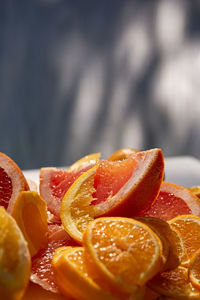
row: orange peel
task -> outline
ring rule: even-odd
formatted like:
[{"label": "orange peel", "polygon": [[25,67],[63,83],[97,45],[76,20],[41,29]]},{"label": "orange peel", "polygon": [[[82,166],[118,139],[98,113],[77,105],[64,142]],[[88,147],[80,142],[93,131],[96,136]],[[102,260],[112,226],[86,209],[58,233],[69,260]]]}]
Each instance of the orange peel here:
[{"label": "orange peel", "polygon": [[19,195],[16,201],[12,210],[12,215],[23,233],[26,240],[27,240],[29,249],[32,257],[42,248],[47,244],[48,227],[47,220],[48,218],[47,213],[47,209],[45,201],[41,198],[37,192],[23,191]]}]

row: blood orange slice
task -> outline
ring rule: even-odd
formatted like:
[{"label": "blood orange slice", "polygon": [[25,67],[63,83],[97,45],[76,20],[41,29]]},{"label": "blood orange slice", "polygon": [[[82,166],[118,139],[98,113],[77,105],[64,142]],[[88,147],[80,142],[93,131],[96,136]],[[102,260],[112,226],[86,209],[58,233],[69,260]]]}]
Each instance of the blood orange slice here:
[{"label": "blood orange slice", "polygon": [[19,192],[29,190],[29,187],[27,182],[22,172],[15,162],[10,158],[6,155],[2,153],[0,153],[0,206],[2,206],[8,210],[8,212],[11,212],[13,206],[16,199],[17,199]]},{"label": "blood orange slice", "polygon": [[62,223],[66,231],[77,241],[81,242],[83,232],[88,223],[95,218],[101,216],[133,216],[146,207],[149,207],[156,198],[163,178],[163,174],[164,166],[162,153],[160,149],[155,149],[133,154],[126,159],[121,161],[102,161],[79,177],[68,190],[62,201],[61,210],[61,217]]},{"label": "blood orange slice", "polygon": [[49,232],[48,245],[44,248],[39,251],[32,259],[32,265],[31,276],[30,278],[32,282],[39,285],[44,289],[50,291],[54,293],[59,293],[59,290],[55,280],[54,274],[51,262],[54,254],[56,250],[58,247],[67,246],[73,246],[77,245],[69,236],[60,225],[49,225]]},{"label": "blood orange slice", "polygon": [[99,161],[100,153],[94,153],[96,154],[91,154],[84,157],[76,162],[70,167],[67,170],[67,171],[55,168],[49,167],[51,168],[42,168],[40,172],[40,193],[43,199],[46,201],[48,209],[54,214],[59,217],[60,213],[60,209],[61,201],[66,192],[76,179],[83,173],[89,169],[93,166]]},{"label": "blood orange slice", "polygon": [[160,192],[155,202],[150,208],[139,215],[155,217],[165,220],[169,220],[177,216],[182,215],[192,214],[200,217],[200,203],[199,198],[189,191],[188,189],[172,183],[163,182],[161,186]]}]

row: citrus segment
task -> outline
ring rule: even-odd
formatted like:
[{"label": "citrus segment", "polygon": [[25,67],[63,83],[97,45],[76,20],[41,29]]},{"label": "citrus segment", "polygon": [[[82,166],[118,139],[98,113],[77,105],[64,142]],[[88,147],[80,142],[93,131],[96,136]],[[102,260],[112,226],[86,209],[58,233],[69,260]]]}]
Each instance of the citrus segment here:
[{"label": "citrus segment", "polygon": [[29,187],[27,182],[22,172],[15,162],[10,158],[6,155],[0,152],[0,206],[2,206],[8,210],[10,212],[17,197],[19,192],[25,190],[29,190]]},{"label": "citrus segment", "polygon": [[189,259],[191,259],[192,255],[199,249],[200,249],[200,218],[196,216],[190,215],[181,215],[169,221],[169,224],[177,230],[180,234]]},{"label": "citrus segment", "polygon": [[27,246],[26,242],[14,219],[7,213],[3,207],[0,207],[0,293],[1,299],[14,300],[20,299],[23,295],[29,280],[30,270],[30,255]]},{"label": "citrus segment", "polygon": [[87,156],[74,163],[71,167],[66,170],[60,170],[56,168],[42,168],[40,171],[40,187],[39,187],[42,198],[46,201],[48,208],[51,212],[59,217],[61,201],[66,192],[73,183],[79,176],[92,167],[96,164],[99,160],[100,153],[95,153]]},{"label": "citrus segment", "polygon": [[89,224],[86,228],[83,235],[83,244],[85,248],[85,253],[88,264],[88,271],[90,275],[99,285],[113,293],[121,292],[128,293],[134,293],[137,289],[137,288],[142,286],[160,270],[162,265],[161,252],[162,247],[160,239],[157,236],[149,227],[142,223],[132,219],[116,217],[97,218]]},{"label": "citrus segment", "polygon": [[66,193],[62,201],[60,215],[63,225],[65,229],[73,239],[81,243],[82,241],[82,234],[87,225],[94,219],[95,213],[95,206],[90,205],[93,199],[92,195],[94,192],[94,175],[98,167],[98,164],[80,176],[74,183]]},{"label": "citrus segment", "polygon": [[47,246],[39,251],[32,259],[31,277],[30,278],[32,282],[37,284],[44,288],[46,290],[50,291],[54,293],[58,293],[59,292],[57,284],[56,284],[51,262],[54,254],[57,248],[64,246],[72,245],[72,246],[77,244],[69,237],[69,236],[60,225],[50,225],[49,227],[49,231],[48,242]]},{"label": "citrus segment", "polygon": [[120,149],[110,155],[108,159],[110,161],[120,161],[125,159],[131,155],[140,151],[135,149],[129,148],[123,148],[121,149]]},{"label": "citrus segment", "polygon": [[14,206],[11,213],[18,225],[22,231],[26,240],[27,240],[29,249],[32,257],[42,248],[44,248],[47,243],[48,226],[47,221],[47,209],[46,204],[42,198],[40,197],[38,193],[34,192],[26,191],[22,191],[19,195],[17,199],[14,204]]},{"label": "citrus segment", "polygon": [[104,299],[114,300],[115,298],[110,294],[99,287],[92,279],[87,272],[86,264],[84,258],[84,249],[81,247],[74,247],[76,248],[68,247],[64,247],[57,250],[54,255],[52,262],[56,279],[60,289],[64,295],[73,297],[80,300],[95,299],[99,300]]},{"label": "citrus segment", "polygon": [[143,159],[144,153],[140,152],[140,157],[135,158],[134,156],[129,157],[124,160],[119,162],[101,161],[94,177],[94,185],[95,191],[93,195],[94,200],[92,204],[97,204],[107,200],[110,197],[114,196],[124,185],[128,181],[132,175],[133,171],[138,167],[139,161]]},{"label": "citrus segment", "polygon": [[200,289],[200,248],[199,250],[195,252],[191,259],[189,269],[189,278],[193,285]]},{"label": "citrus segment", "polygon": [[172,227],[166,222],[164,220],[152,217],[138,217],[136,219],[146,224],[151,227],[151,229],[156,232],[161,239],[162,242],[162,236],[164,236],[167,240],[169,244],[169,254],[166,261],[165,270],[170,269],[176,268],[183,260],[186,255],[185,249],[180,235],[178,231],[174,228]]},{"label": "citrus segment", "polygon": [[[164,161],[162,151],[159,149],[153,149],[133,154],[123,161],[117,162],[108,162],[102,165],[102,174],[100,167],[96,175],[96,179],[94,179],[94,184],[96,191],[94,195],[98,198],[95,200],[98,211],[97,216],[109,216],[115,215],[133,217],[146,208],[151,206],[151,205],[155,200],[159,192],[160,186],[161,185],[164,173]],[[102,194],[106,195],[105,199],[103,199]],[[122,179],[121,176],[121,167],[122,169]],[[124,184],[121,184],[121,179]],[[107,191],[106,192],[106,186],[107,184]],[[112,191],[110,188],[112,186]]]},{"label": "citrus segment", "polygon": [[167,297],[170,297],[174,299],[200,299],[200,290],[196,289],[188,280],[188,269],[184,267],[180,266],[179,265],[176,269],[168,271],[162,272],[163,273],[157,275],[148,283],[151,289],[152,289],[156,292]]},{"label": "citrus segment", "polygon": [[200,216],[200,203],[199,199],[186,188],[177,185],[172,183],[163,182],[161,186],[160,192],[154,204],[148,209],[139,215],[156,217],[165,220],[169,220],[179,215],[193,214],[194,215]]},{"label": "citrus segment", "polygon": [[107,215],[134,216],[138,210],[150,205],[156,198],[163,176],[163,168],[164,168],[162,152],[158,149],[151,150],[134,154],[122,161],[118,162],[101,161],[92,168],[82,174],[71,186],[66,193],[62,200],[60,215],[65,230],[76,240],[81,242],[83,231],[90,221],[97,217]]}]

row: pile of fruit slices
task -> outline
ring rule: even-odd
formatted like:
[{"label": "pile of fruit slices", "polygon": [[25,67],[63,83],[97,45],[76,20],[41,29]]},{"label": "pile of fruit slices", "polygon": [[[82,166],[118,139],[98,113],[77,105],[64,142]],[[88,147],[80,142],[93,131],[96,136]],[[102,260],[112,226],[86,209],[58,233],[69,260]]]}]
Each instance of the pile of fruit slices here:
[{"label": "pile of fruit slices", "polygon": [[0,289],[1,299],[45,300],[80,299],[156,299],[163,296],[167,299],[200,299],[200,204],[198,187],[189,189],[164,181],[164,159],[161,149],[153,149],[145,151],[137,151],[133,149],[121,149],[114,153],[106,160],[100,160],[100,153],[88,155],[76,162],[65,171],[54,168],[42,168],[40,172],[40,186],[26,179],[20,169],[13,160],[0,152]]}]

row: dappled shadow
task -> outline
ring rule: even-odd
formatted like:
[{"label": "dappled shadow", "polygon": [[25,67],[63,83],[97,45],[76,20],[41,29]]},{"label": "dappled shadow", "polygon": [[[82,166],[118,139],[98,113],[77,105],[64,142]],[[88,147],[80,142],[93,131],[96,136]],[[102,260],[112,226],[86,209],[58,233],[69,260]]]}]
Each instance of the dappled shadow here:
[{"label": "dappled shadow", "polygon": [[153,1],[73,1],[53,0],[21,1],[17,2],[9,0],[0,2],[0,134],[1,138],[0,151],[7,153],[24,168],[34,168],[47,165],[64,165],[72,162],[87,153],[102,151],[104,158],[117,148],[126,147],[141,148],[162,147],[166,155],[190,154],[199,157],[200,123],[200,104],[199,100],[200,78],[200,43],[199,39],[200,29],[200,6],[198,1],[175,0]]}]

